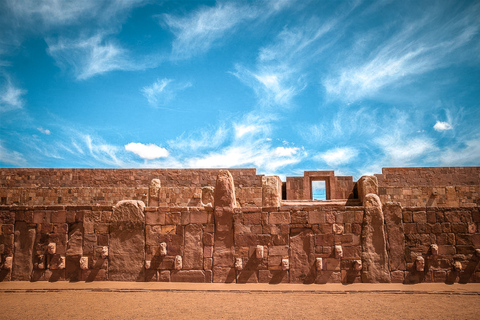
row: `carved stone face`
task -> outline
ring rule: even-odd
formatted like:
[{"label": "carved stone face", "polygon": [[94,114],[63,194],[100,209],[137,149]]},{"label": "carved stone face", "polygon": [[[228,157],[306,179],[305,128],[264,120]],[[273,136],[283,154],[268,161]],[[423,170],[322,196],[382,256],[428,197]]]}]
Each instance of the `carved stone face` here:
[{"label": "carved stone face", "polygon": [[418,272],[422,272],[424,271],[425,263],[424,258],[420,256],[417,256],[415,264],[416,264],[416,269]]},{"label": "carved stone face", "polygon": [[243,262],[241,258],[236,258],[235,262],[235,266],[236,270],[243,270]]},{"label": "carved stone face", "polygon": [[453,266],[455,271],[459,272],[462,271],[462,265],[460,261],[455,261]]},{"label": "carved stone face", "polygon": [[282,259],[282,264],[281,262],[282,270],[287,271],[285,270],[289,270],[289,259]]},{"label": "carved stone face", "polygon": [[335,256],[338,260],[339,259],[343,257],[343,250],[341,245],[335,245]]},{"label": "carved stone face", "polygon": [[88,268],[88,257],[81,257],[80,260],[80,268],[83,270],[87,270]]},{"label": "carved stone face", "polygon": [[323,259],[321,258],[316,258],[316,269],[317,271],[321,271],[323,268]]},{"label": "carved stone face", "polygon": [[150,269],[151,267],[151,261],[150,260],[146,260],[145,263],[145,267],[146,269]]},{"label": "carved stone face", "polygon": [[181,270],[182,268],[182,257],[179,255],[178,254],[175,258],[175,269],[177,270]]},{"label": "carved stone face", "polygon": [[264,257],[264,247],[260,245],[257,245],[256,250],[256,258],[259,259],[263,259]]},{"label": "carved stone face", "polygon": [[360,260],[355,260],[353,264],[354,270],[359,271],[363,270],[362,269],[362,261]]},{"label": "carved stone face", "polygon": [[65,269],[65,257],[63,256],[62,256],[59,258],[58,269]]},{"label": "carved stone face", "polygon": [[167,254],[167,244],[165,242],[161,242],[163,243],[160,243],[159,252],[160,256],[166,256]]},{"label": "carved stone face", "polygon": [[431,254],[435,256],[438,255],[438,245],[436,244],[431,244],[430,249],[431,247]]},{"label": "carved stone face", "polygon": [[102,249],[101,255],[103,259],[105,259],[108,257],[109,251],[108,253],[108,248],[107,246],[103,246]]},{"label": "carved stone face", "polygon": [[56,253],[56,243],[49,243],[47,247],[48,253],[53,255],[54,254]]}]

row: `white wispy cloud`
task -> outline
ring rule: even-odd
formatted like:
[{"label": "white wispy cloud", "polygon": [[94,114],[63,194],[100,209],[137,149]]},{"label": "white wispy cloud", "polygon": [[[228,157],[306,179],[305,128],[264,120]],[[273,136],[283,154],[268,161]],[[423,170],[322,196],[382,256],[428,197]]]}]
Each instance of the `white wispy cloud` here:
[{"label": "white wispy cloud", "polygon": [[478,165],[480,162],[480,137],[477,136],[476,138],[467,140],[463,144],[448,147],[441,153],[440,158],[440,162],[444,165],[450,166],[471,165]]},{"label": "white wispy cloud", "polygon": [[401,137],[393,135],[376,138],[375,141],[381,148],[386,157],[384,161],[384,165],[405,166],[411,164],[415,160],[423,156],[424,157],[428,156],[431,152],[438,150],[433,141],[426,137],[417,137],[409,139],[406,137]]},{"label": "white wispy cloud", "polygon": [[136,143],[132,142],[124,146],[126,150],[132,152],[140,157],[140,158],[150,160],[161,158],[165,158],[169,156],[169,151],[164,148],[158,146],[154,144],[148,144]]},{"label": "white wispy cloud", "polygon": [[314,159],[319,160],[323,160],[327,165],[331,167],[335,167],[349,163],[350,161],[358,155],[358,151],[354,148],[348,147],[342,148],[337,148],[329,150],[325,152],[314,157]]},{"label": "white wispy cloud", "polygon": [[160,106],[164,106],[174,99],[178,92],[185,90],[187,88],[193,85],[189,82],[176,82],[171,79],[164,78],[162,79],[158,79],[152,84],[148,86],[143,87],[141,90],[143,94],[147,99],[150,105],[156,107]]},{"label": "white wispy cloud", "polygon": [[129,10],[145,1],[141,0],[131,0],[127,1],[119,0],[88,0],[76,1],[44,0],[40,1],[32,0],[24,0],[20,1],[12,0],[5,0],[6,7],[10,12],[12,16],[26,24],[36,25],[37,29],[39,25],[47,27],[70,25],[76,24],[83,20],[87,19],[108,20],[117,15]]},{"label": "white wispy cloud", "polygon": [[12,150],[10,150],[3,146],[3,144],[1,140],[0,141],[0,162],[18,167],[26,167],[28,164],[22,153]]},{"label": "white wispy cloud", "polygon": [[200,150],[209,149],[215,149],[219,147],[227,138],[230,131],[223,123],[216,128],[206,129],[202,129],[198,131],[193,132],[187,135],[184,133],[175,139],[170,140],[167,142],[170,148],[170,149],[185,150],[196,152]]},{"label": "white wispy cloud", "polygon": [[5,112],[17,109],[22,109],[24,104],[23,96],[27,93],[27,91],[18,87],[14,86],[10,80],[6,79],[5,83],[0,89],[0,112]]},{"label": "white wispy cloud", "polygon": [[88,38],[73,39],[60,39],[55,41],[51,39],[47,39],[48,48],[48,52],[56,61],[60,66],[72,68],[75,76],[78,80],[83,80],[108,72],[116,70],[140,70],[154,66],[157,62],[153,61],[147,62],[140,62],[130,58],[128,52],[112,40],[105,40],[106,36],[102,32]]},{"label": "white wispy cloud", "polygon": [[41,127],[37,128],[38,131],[46,135],[50,135],[51,133],[52,132],[48,129],[45,129]]},{"label": "white wispy cloud", "polygon": [[[88,156],[93,158],[95,165],[98,166],[99,164],[112,166],[119,167],[125,167],[126,163],[120,155],[121,148],[118,146],[106,143],[101,138],[95,137],[89,134],[81,135],[82,140],[88,151]],[[92,162],[90,159],[86,159],[87,163]],[[83,157],[87,157],[86,153]]]},{"label": "white wispy cloud", "polygon": [[[391,86],[396,86],[412,81],[416,76],[456,63],[463,53],[460,49],[464,48],[472,42],[480,27],[477,18],[480,11],[478,5],[456,15],[451,15],[447,20],[441,16],[441,10],[436,9],[425,13],[422,18],[405,24],[400,31],[392,35],[390,39],[379,45],[377,49],[363,61],[356,59],[355,62],[343,61],[339,66],[338,71],[325,77],[323,84],[329,96],[348,101],[353,101],[376,94],[381,89]],[[478,50],[478,44],[469,50]],[[364,54],[359,52],[358,56]]]},{"label": "white wispy cloud", "polygon": [[187,16],[176,16],[168,14],[161,15],[162,20],[170,29],[176,37],[172,45],[172,53],[175,58],[185,59],[200,54],[207,52],[213,45],[224,40],[226,35],[234,32],[244,23],[257,19],[264,19],[288,6],[290,1],[275,1],[272,6],[270,2],[245,3],[241,2],[219,2],[213,7],[202,7]]},{"label": "white wispy cloud", "polygon": [[445,122],[437,121],[434,126],[433,128],[437,131],[440,132],[449,130],[453,129],[452,125],[447,122]]}]

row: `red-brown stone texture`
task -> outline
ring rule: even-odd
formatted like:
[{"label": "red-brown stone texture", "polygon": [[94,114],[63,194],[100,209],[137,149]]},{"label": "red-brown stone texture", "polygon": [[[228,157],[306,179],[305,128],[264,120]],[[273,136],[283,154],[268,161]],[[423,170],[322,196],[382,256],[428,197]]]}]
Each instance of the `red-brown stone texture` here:
[{"label": "red-brown stone texture", "polygon": [[[283,196],[280,178],[257,175],[255,169],[184,169],[0,169],[0,281],[20,280],[43,281],[163,281],[269,283],[386,282],[480,282],[479,257],[476,252],[480,247],[480,167],[469,168],[388,168],[380,175],[365,178],[356,183],[349,177],[336,177],[332,171],[306,171],[303,177],[288,177]],[[311,181],[326,180],[327,201],[310,201]],[[362,195],[376,191],[375,177],[378,182],[378,194]],[[241,268],[234,264],[241,259]],[[262,251],[264,256],[257,256],[257,251]]]}]

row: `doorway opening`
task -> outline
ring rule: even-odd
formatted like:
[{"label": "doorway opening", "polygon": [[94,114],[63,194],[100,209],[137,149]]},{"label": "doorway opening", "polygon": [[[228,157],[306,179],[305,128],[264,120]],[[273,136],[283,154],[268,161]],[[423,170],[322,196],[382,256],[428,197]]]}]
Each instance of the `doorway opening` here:
[{"label": "doorway opening", "polygon": [[312,181],[312,199],[315,200],[327,200],[326,187],[326,182],[323,180],[315,180],[317,181]]}]

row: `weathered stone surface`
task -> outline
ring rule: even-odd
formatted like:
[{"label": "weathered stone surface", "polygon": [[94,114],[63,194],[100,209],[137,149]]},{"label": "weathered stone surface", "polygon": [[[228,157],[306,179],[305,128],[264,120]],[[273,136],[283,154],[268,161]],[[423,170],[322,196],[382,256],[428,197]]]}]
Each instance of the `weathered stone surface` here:
[{"label": "weathered stone surface", "polygon": [[228,207],[232,208],[236,207],[236,202],[234,182],[232,176],[228,170],[221,170],[217,177],[215,189],[214,198],[215,207]]},{"label": "weathered stone surface", "polygon": [[195,224],[191,224],[186,226],[185,227],[184,246],[183,268],[188,270],[193,269],[202,269],[203,265],[203,258],[202,235],[202,229],[201,225]]},{"label": "weathered stone surface", "polygon": [[371,193],[373,194],[377,194],[378,196],[378,182],[376,177],[374,176],[363,176],[357,181],[358,196],[361,201],[364,202],[365,200],[366,195]]},{"label": "weathered stone surface", "polygon": [[120,201],[113,209],[110,221],[110,235],[109,258],[109,279],[115,281],[144,281],[145,239],[145,229],[144,204],[140,201]]},{"label": "weathered stone surface", "polygon": [[399,203],[395,203],[390,202],[383,205],[383,210],[385,218],[386,228],[386,233],[388,241],[389,247],[388,255],[389,257],[389,263],[390,271],[401,270],[406,270],[405,251],[405,239],[404,228],[402,218],[402,208]]},{"label": "weathered stone surface", "polygon": [[290,237],[290,259],[289,263],[290,281],[292,283],[313,283],[315,279],[315,274],[314,237],[312,231],[308,229],[306,229],[296,235]]},{"label": "weathered stone surface", "polygon": [[159,191],[161,187],[161,183],[160,179],[152,179],[149,186],[148,206],[153,207],[158,206],[159,204]]},{"label": "weathered stone surface", "polygon": [[262,206],[267,207],[279,207],[281,202],[282,196],[282,182],[278,176],[262,176]]},{"label": "weathered stone surface", "polygon": [[230,283],[235,282],[236,276],[235,268],[234,268],[232,263],[232,267],[226,267],[214,266],[213,269],[213,282],[216,283]]},{"label": "weathered stone surface", "polygon": [[67,256],[78,255],[82,255],[83,253],[83,223],[74,223],[69,226],[68,239],[67,249],[66,254]]},{"label": "weathered stone surface", "polygon": [[145,223],[145,218],[144,211],[145,205],[142,201],[132,200],[122,200],[117,203],[113,208],[113,212],[110,219],[110,223],[119,222],[141,223]]},{"label": "weathered stone surface", "polygon": [[12,280],[29,281],[33,270],[33,252],[36,234],[36,230],[33,228],[29,228],[26,222],[15,222],[15,231],[14,246],[15,250],[14,254],[12,276]]},{"label": "weathered stone surface", "polygon": [[200,283],[204,283],[205,281],[205,272],[202,270],[179,270],[177,271],[172,271],[171,274],[171,281],[174,282],[187,282]]},{"label": "weathered stone surface", "polygon": [[361,237],[362,245],[362,262],[363,266],[362,273],[362,282],[372,283],[381,282],[390,282],[390,276],[388,266],[384,227],[384,217],[381,202],[377,195],[369,193],[365,197],[365,211]]},{"label": "weathered stone surface", "polygon": [[205,206],[214,207],[214,187],[203,187],[202,190],[202,205]]}]

